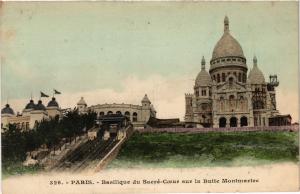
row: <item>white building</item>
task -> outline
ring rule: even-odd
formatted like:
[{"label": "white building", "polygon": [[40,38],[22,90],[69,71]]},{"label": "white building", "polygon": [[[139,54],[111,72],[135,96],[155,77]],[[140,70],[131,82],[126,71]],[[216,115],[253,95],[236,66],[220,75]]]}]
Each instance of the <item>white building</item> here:
[{"label": "white building", "polygon": [[87,111],[92,111],[96,112],[98,116],[100,116],[108,114],[121,114],[127,116],[131,121],[135,127],[144,127],[144,126],[148,121],[150,117],[156,117],[156,111],[151,103],[146,93],[141,102],[141,105],[125,104],[124,103],[120,104],[115,103],[111,104],[99,104],[88,107],[83,97],[81,97],[81,98],[77,104],[77,106],[79,113],[87,113]]},{"label": "white building", "polygon": [[53,97],[51,101],[50,100],[46,108],[40,99],[36,105],[32,99],[31,99],[27,105],[26,105],[21,114],[16,115],[8,103],[1,111],[1,129],[7,128],[8,124],[16,124],[17,127],[23,130],[26,130],[34,128],[35,124],[40,121],[44,119],[54,118],[56,116],[61,116],[61,110],[55,98]]},{"label": "white building", "polygon": [[[214,48],[210,62],[209,73],[205,68],[205,60],[203,56],[201,66],[201,70],[196,78],[194,88],[194,93],[185,95],[186,107],[185,118],[186,126],[191,127],[200,126],[209,127],[223,127],[264,126],[273,125],[279,114],[276,108],[276,100],[275,89],[278,85],[277,76],[270,76],[270,81],[266,82],[263,72],[259,68],[257,57],[253,57],[253,66],[247,77],[248,68],[246,59],[244,55],[243,50],[238,41],[230,34],[229,27],[229,20],[225,16],[224,25],[224,31],[223,35]],[[284,119],[289,120],[291,116],[287,115]]]}]

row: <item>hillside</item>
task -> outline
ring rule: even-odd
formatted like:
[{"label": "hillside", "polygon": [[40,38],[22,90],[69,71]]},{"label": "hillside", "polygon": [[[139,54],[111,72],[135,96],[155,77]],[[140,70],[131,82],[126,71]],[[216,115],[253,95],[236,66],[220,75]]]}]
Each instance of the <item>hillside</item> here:
[{"label": "hillside", "polygon": [[231,132],[227,133],[221,132],[211,132],[207,133],[196,134],[162,133],[149,133],[143,134],[135,133],[124,145],[116,159],[109,165],[109,168],[120,168],[163,167],[188,167],[211,166],[234,166],[255,165],[286,161],[298,162],[298,132]]}]

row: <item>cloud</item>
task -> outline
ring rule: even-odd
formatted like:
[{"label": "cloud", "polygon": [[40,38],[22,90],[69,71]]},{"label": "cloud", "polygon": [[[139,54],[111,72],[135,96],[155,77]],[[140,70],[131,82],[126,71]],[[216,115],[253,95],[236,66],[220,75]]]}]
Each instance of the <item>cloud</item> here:
[{"label": "cloud", "polygon": [[[135,76],[129,76],[121,82],[122,91],[117,91],[113,89],[96,89],[85,92],[65,93],[63,90],[61,95],[56,95],[57,100],[62,108],[75,107],[80,98],[83,96],[89,107],[91,105],[109,103],[118,103],[141,104],[141,101],[145,94],[147,94],[158,113],[158,117],[163,118],[177,117],[183,120],[185,108],[184,104],[185,102],[184,94],[192,91],[193,81],[187,77],[178,77],[171,79],[156,75],[152,75],[146,79],[139,79]],[[29,99],[14,99],[8,101],[15,110],[21,111],[29,101]],[[43,103],[46,105],[50,98],[48,99],[43,98]],[[33,100],[37,101],[38,97]]]},{"label": "cloud", "polygon": [[[88,106],[97,104],[112,103],[122,103],[135,104],[139,105],[144,95],[147,94],[152,103],[157,111],[157,116],[160,118],[179,118],[183,121],[185,110],[185,95],[183,94],[193,92],[193,80],[188,76],[183,76],[168,78],[157,75],[152,75],[145,79],[140,79],[135,76],[130,76],[124,79],[121,83],[122,90],[118,91],[113,89],[97,89],[84,92],[66,93],[61,90],[62,94],[56,96],[57,100],[62,108],[66,108],[69,107],[74,108],[81,97],[84,97],[88,105]],[[293,121],[298,121],[298,96],[297,91],[286,91],[282,89],[277,91],[277,102],[278,108],[282,114],[291,114],[293,118]],[[10,100],[11,106],[16,110],[21,111],[29,100],[27,99],[22,99],[20,100]],[[44,100],[43,100],[45,105],[50,99]]]}]

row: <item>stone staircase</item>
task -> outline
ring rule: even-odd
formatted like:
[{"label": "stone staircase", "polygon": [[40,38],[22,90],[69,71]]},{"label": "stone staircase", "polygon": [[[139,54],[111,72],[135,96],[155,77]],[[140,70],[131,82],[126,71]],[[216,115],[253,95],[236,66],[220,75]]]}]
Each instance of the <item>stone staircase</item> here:
[{"label": "stone staircase", "polygon": [[71,153],[76,149],[89,140],[87,134],[84,134],[84,135],[76,137],[76,139],[75,139],[69,143],[64,143],[66,144],[62,145],[60,149],[53,151],[52,151],[44,158],[39,162],[40,165],[44,167],[45,170],[49,170],[53,168],[55,166],[67,155]]}]

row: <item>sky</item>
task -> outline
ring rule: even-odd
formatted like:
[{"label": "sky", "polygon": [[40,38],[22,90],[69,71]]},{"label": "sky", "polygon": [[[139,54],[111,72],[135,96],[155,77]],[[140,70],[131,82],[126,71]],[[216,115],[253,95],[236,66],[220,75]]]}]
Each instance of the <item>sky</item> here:
[{"label": "sky", "polygon": [[[21,112],[31,95],[36,102],[39,98],[40,91],[52,95],[53,87],[63,94],[55,96],[62,108],[74,107],[82,95],[85,99],[88,105],[108,103],[125,103],[140,104],[145,93],[147,93],[160,118],[178,117],[183,120],[185,109],[185,93],[192,93],[195,79],[201,68],[201,59],[203,55],[207,62],[205,69],[209,69],[209,64],[214,46],[223,34],[223,21],[226,14],[229,18],[231,34],[238,40],[242,47],[247,61],[248,69],[252,68],[252,59],[255,54],[258,60],[258,67],[263,71],[267,82],[269,74],[277,74],[280,84],[277,90],[277,102],[280,113],[292,115],[294,121],[298,121],[298,8],[297,2],[4,2],[1,8],[0,44],[1,52],[1,103],[3,107],[7,100],[15,111]],[[45,105],[51,99],[42,98]]]}]

